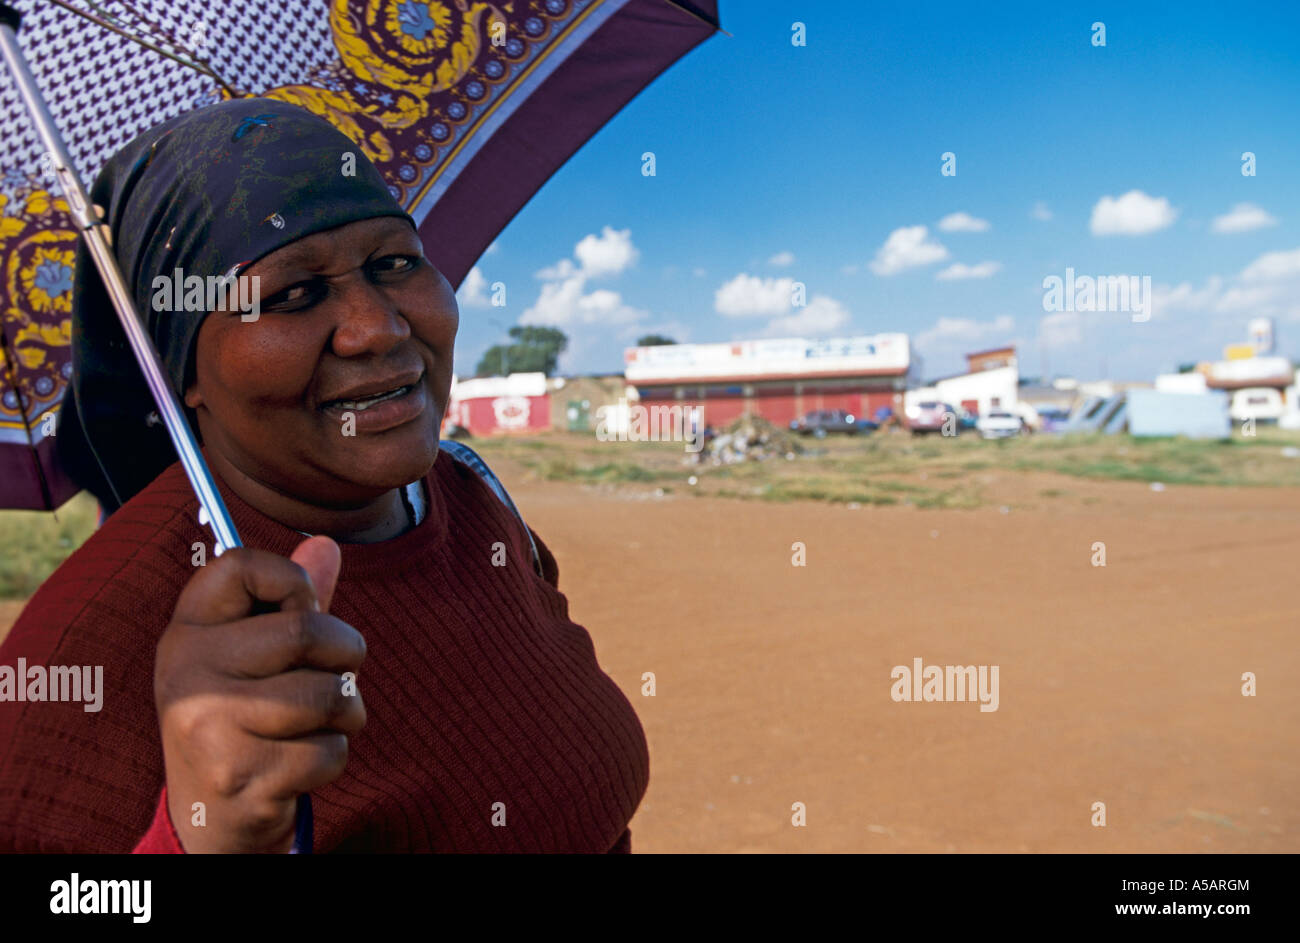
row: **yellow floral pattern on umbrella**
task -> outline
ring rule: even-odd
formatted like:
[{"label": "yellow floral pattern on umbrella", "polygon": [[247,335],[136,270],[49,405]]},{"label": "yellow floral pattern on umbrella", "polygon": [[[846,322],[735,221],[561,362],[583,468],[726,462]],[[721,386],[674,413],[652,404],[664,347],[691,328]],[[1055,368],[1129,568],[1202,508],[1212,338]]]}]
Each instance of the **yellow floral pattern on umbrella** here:
[{"label": "yellow floral pattern on umbrella", "polygon": [[483,15],[494,7],[486,2],[450,4],[433,0],[366,0],[359,20],[351,10],[349,0],[333,0],[330,15],[331,30],[344,64],[360,78],[420,97],[451,88],[468,72],[479,55],[482,40],[480,25]]},{"label": "yellow floral pattern on umbrella", "polygon": [[[56,245],[52,247],[36,247],[27,265],[22,265],[18,271],[18,279],[22,294],[28,303],[28,309],[43,315],[54,314],[68,316],[71,312],[71,278],[75,257],[74,249],[63,249]],[[29,242],[35,244],[51,242],[60,243],[65,241],[65,234],[53,230],[35,234]]]},{"label": "yellow floral pattern on umbrella", "polygon": [[398,94],[392,107],[362,107],[348,94],[307,85],[295,85],[276,88],[263,93],[262,97],[298,105],[327,120],[359,145],[371,162],[380,163],[391,161],[394,155],[392,145],[382,131],[374,130],[367,134],[356,118],[360,116],[372,119],[383,127],[396,128],[408,127],[425,116],[428,106],[421,100],[404,93]]},{"label": "yellow floral pattern on umbrella", "polygon": [[[16,381],[25,401],[38,410],[61,395],[63,380],[59,369],[67,354],[53,355],[54,350],[70,347],[72,286],[77,234],[70,226],[66,200],[30,185],[21,197],[18,190],[0,194],[0,270],[6,303],[3,313],[3,331],[14,362],[6,365],[6,388]],[[0,428],[22,426],[21,417],[9,406],[0,404]],[[17,367],[17,375],[9,375]]]}]

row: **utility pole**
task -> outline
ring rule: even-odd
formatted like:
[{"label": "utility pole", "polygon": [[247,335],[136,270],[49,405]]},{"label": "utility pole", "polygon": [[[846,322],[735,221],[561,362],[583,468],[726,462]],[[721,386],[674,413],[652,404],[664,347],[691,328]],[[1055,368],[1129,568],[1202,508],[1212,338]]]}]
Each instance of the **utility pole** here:
[{"label": "utility pole", "polygon": [[502,347],[502,370],[503,376],[509,376],[509,370],[508,363],[510,342],[509,327],[498,320],[494,318],[488,318],[488,322],[506,331],[506,342]]}]

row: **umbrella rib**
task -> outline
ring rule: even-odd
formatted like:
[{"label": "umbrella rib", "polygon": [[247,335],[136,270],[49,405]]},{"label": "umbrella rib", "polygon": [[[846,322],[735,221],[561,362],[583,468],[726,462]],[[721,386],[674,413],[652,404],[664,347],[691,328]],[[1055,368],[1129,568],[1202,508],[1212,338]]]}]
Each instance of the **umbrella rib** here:
[{"label": "umbrella rib", "polygon": [[44,0],[81,17],[144,47],[164,57],[186,66],[208,76],[217,82],[233,97],[239,97],[239,93],[205,61],[184,58],[124,29],[95,13],[80,9],[65,0]]},{"label": "umbrella rib", "polygon": [[688,14],[706,24],[712,27],[717,31],[722,33],[730,38],[734,38],[730,33],[721,27],[719,23],[715,23],[691,9],[681,5],[677,0],[665,0],[669,5]]}]

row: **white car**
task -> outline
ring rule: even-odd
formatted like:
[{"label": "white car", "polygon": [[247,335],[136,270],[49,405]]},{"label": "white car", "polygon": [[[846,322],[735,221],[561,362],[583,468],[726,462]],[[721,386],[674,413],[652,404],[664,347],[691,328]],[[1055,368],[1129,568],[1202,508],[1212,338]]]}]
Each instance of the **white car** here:
[{"label": "white car", "polygon": [[1022,421],[1020,417],[1004,410],[995,410],[981,415],[976,422],[976,428],[984,439],[1012,437],[1021,434]]},{"label": "white car", "polygon": [[1285,412],[1284,400],[1278,389],[1258,387],[1237,390],[1232,397],[1229,410],[1230,417],[1235,423],[1253,419],[1258,422],[1275,422],[1282,418]]}]

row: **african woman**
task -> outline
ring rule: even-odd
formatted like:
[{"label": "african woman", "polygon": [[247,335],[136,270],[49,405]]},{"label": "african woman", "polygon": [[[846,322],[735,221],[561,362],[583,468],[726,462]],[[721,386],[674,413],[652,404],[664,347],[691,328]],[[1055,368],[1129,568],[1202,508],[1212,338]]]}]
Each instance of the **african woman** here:
[{"label": "african woman", "polygon": [[[322,119],[285,103],[249,98],[190,112],[144,134],[108,161],[91,194],[105,210],[118,260],[245,545],[217,555],[91,263],[79,255],[73,320],[75,376],[57,428],[60,452],[109,513],[103,525],[40,587],[0,649],[0,665],[103,666],[102,707],[32,701],[0,703],[0,850],[124,852],[452,851],[601,852],[630,850],[629,822],[648,784],[645,736],[629,702],[599,667],[588,631],[570,620],[554,556],[499,495],[486,468],[439,448],[439,428],[449,395],[458,313],[452,286],[423,254],[415,225],[353,142]],[[155,280],[189,275],[256,279],[258,308],[167,311]],[[314,846],[296,847],[305,795],[314,816]]]}]

